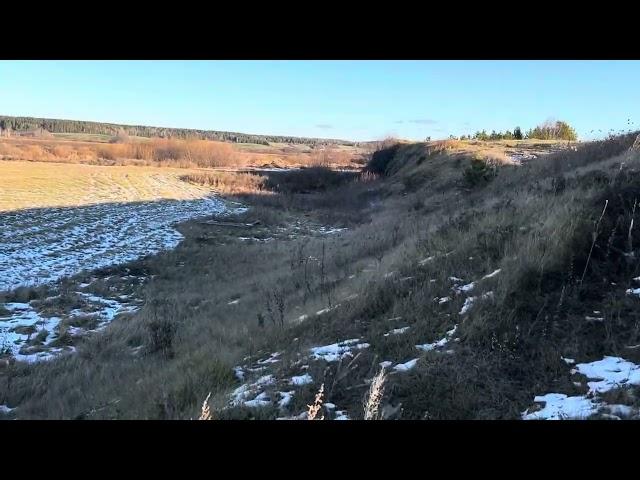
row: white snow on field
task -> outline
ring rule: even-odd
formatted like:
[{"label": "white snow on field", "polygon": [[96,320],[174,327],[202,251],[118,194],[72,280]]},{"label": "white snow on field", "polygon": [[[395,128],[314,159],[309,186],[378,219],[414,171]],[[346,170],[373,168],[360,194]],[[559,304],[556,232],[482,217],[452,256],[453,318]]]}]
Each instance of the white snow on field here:
[{"label": "white snow on field", "polygon": [[457,330],[457,324],[453,328],[446,332],[445,337],[435,342],[426,344],[416,345],[416,349],[417,348],[424,351],[431,351],[438,348],[445,346],[450,340]]},{"label": "white snow on field", "polygon": [[[35,309],[28,303],[6,303],[3,307],[11,312],[11,316],[0,318],[0,347],[7,350],[15,359],[20,361],[35,362],[41,360],[48,360],[52,358],[50,354],[44,351],[31,353],[19,354],[20,350],[29,339],[37,336],[41,331],[45,330],[47,334],[43,341],[44,346],[55,339],[54,330],[58,325],[61,319],[60,317],[54,316],[46,318],[39,315]],[[18,333],[14,330],[21,327],[31,327],[35,330],[31,335],[27,334]]]},{"label": "white snow on field", "polygon": [[300,376],[293,376],[290,381],[291,385],[301,386],[313,383],[313,378],[308,374],[304,374]]},{"label": "white snow on field", "polygon": [[[261,377],[255,382],[251,384],[244,384],[234,390],[231,395],[231,404],[234,406],[242,405],[255,406],[262,406],[261,403],[265,402],[268,397],[263,393],[257,393],[262,387],[274,384],[275,382],[273,375],[266,375]],[[253,395],[256,395],[253,400],[246,400]]]},{"label": "white snow on field", "polygon": [[352,356],[352,350],[356,350],[370,347],[369,343],[358,343],[361,339],[350,339],[344,341],[324,346],[310,348],[313,358],[317,360],[324,360],[328,362],[333,362],[341,359],[347,356]]},{"label": "white snow on field", "polygon": [[[94,304],[100,305],[102,308],[95,312],[92,312],[92,315],[97,315],[101,321],[101,325],[94,330],[99,330],[105,327],[107,323],[113,320],[115,316],[124,313],[135,312],[140,306],[134,305],[124,304],[118,301],[101,297],[94,295],[81,292],[76,292],[80,295],[84,297],[89,301]],[[73,310],[71,316],[78,315],[85,315],[85,313],[81,311],[77,312]]]},{"label": "white snow on field", "polygon": [[593,381],[588,382],[589,389],[590,393],[602,393],[612,389],[627,385],[640,385],[640,366],[618,357],[605,356],[602,360],[589,363],[585,363],[576,365],[575,370]]},{"label": "white snow on field", "polygon": [[6,405],[0,405],[0,413],[5,414],[7,414],[14,410],[16,408],[11,408]]},{"label": "white snow on field", "polygon": [[640,296],[640,288],[637,288],[633,289],[627,289],[626,292],[627,294],[631,294],[635,295]]},{"label": "white snow on field", "polygon": [[467,297],[459,313],[459,315],[464,315],[471,307],[476,299],[476,297]]},{"label": "white snow on field", "polygon": [[72,275],[84,270],[90,270],[123,263],[176,246],[184,237],[172,227],[176,223],[193,218],[226,213],[230,211],[221,200],[211,197],[196,200],[106,204],[69,208],[54,208],[0,213],[0,291],[10,291],[22,285],[38,285],[52,282],[62,277]]},{"label": "white snow on field", "polygon": [[346,412],[347,411],[340,410],[338,410],[335,412],[336,416],[334,420],[350,420]]},{"label": "white snow on field", "polygon": [[[476,280],[467,284],[459,286],[458,284],[451,288],[457,293],[455,294],[466,293],[471,292],[476,286]],[[482,280],[494,277],[501,272],[501,269],[497,269],[491,273],[484,276],[480,279]],[[455,283],[464,281],[460,278],[453,276],[449,279]]]},{"label": "white snow on field", "polygon": [[257,363],[261,365],[276,363],[280,361],[278,357],[282,354],[279,352],[273,352],[268,358],[261,360],[260,359]]},{"label": "white snow on field", "polygon": [[[50,360],[59,354],[74,349],[49,348],[45,351],[27,348],[26,343],[44,329],[48,332],[46,337],[43,341],[42,346],[46,346],[56,339],[55,331],[62,319],[58,316],[42,316],[31,303],[7,303],[1,306],[11,312],[9,316],[0,317],[0,347],[4,346],[17,361],[33,362]],[[132,312],[138,309],[138,305],[122,303],[116,300],[104,298],[81,292],[75,292],[87,301],[87,305],[91,308],[91,312],[86,312],[81,309],[75,309],[63,314],[70,318],[81,316],[92,316],[98,321],[97,327],[89,331],[94,332],[102,329],[118,315],[122,313]],[[73,327],[68,330],[71,335],[80,335],[88,331],[78,327]],[[22,326],[34,330],[31,334],[25,333],[16,333],[16,329],[20,330]]]},{"label": "white snow on field", "polygon": [[437,296],[435,300],[437,300],[439,304],[443,304],[448,302],[452,299],[449,297],[445,297],[439,298]]},{"label": "white snow on field", "polygon": [[401,364],[399,364],[393,367],[394,370],[402,372],[410,370],[414,367],[419,359],[417,358],[416,358]]},{"label": "white snow on field", "polygon": [[278,392],[281,397],[281,399],[278,403],[279,407],[283,408],[289,405],[292,400],[295,391],[289,391],[285,392]]},{"label": "white snow on field", "polygon": [[456,286],[452,289],[457,293],[466,293],[472,291],[475,287],[475,282],[471,282],[471,283],[460,286]]},{"label": "white snow on field", "polygon": [[389,368],[392,364],[393,366],[393,362],[389,361],[384,361],[379,363],[379,365],[383,368]]},{"label": "white snow on field", "polygon": [[268,395],[264,392],[262,392],[256,396],[253,400],[245,401],[244,404],[245,406],[255,408],[255,407],[259,407],[268,406],[270,403],[270,399]]},{"label": "white snow on field", "polygon": [[527,411],[523,414],[523,419],[528,420],[546,420],[577,419],[583,419],[598,412],[598,405],[591,399],[581,396],[576,396],[570,397],[564,394],[552,393],[542,396],[536,396],[533,401],[546,404],[541,410],[531,413]]},{"label": "white snow on field", "polygon": [[577,364],[571,373],[579,373],[584,375],[590,380],[588,383],[589,391],[586,395],[570,397],[564,394],[554,393],[534,397],[534,403],[544,403],[543,409],[529,413],[529,408],[521,415],[524,420],[546,419],[552,420],[563,419],[583,419],[605,410],[609,410],[609,417],[629,416],[637,410],[625,405],[607,405],[601,400],[600,395],[611,390],[631,385],[640,385],[640,366],[619,357],[605,356],[602,360],[586,363]]},{"label": "white snow on field", "polygon": [[245,373],[242,367],[238,366],[237,366],[233,368],[235,376],[238,380],[243,381],[245,378]]},{"label": "white snow on field", "polygon": [[[467,297],[459,313],[459,315],[463,315],[467,313],[473,305],[474,303],[477,299],[477,297],[473,296],[475,297]],[[489,298],[493,296],[493,292],[489,291],[482,295],[483,300],[484,299]]]},{"label": "white snow on field", "polygon": [[409,327],[411,326],[407,326],[405,327],[393,329],[389,332],[384,334],[383,336],[387,337],[391,335],[395,335],[402,334],[411,328]]}]

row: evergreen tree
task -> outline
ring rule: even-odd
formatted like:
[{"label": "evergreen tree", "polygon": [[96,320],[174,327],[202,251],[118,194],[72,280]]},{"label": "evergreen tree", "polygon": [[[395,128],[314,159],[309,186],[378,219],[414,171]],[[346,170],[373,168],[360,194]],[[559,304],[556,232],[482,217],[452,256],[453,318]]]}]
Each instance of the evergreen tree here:
[{"label": "evergreen tree", "polygon": [[513,136],[516,140],[522,140],[523,138],[522,132],[519,126],[518,126],[514,129]]}]

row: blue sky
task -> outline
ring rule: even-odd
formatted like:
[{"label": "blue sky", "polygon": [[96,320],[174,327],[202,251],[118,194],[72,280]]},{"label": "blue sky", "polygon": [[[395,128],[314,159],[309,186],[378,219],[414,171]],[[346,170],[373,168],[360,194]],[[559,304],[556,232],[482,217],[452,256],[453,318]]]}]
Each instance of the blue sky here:
[{"label": "blue sky", "polygon": [[628,118],[634,129],[640,128],[640,61],[0,61],[0,114],[101,121],[117,123],[233,131],[248,133],[323,137],[360,140],[377,139],[391,134],[410,139],[438,138],[469,133],[479,129],[511,130],[517,125],[527,129],[550,118],[564,120],[574,126],[581,138],[603,137],[610,130],[628,129]]}]

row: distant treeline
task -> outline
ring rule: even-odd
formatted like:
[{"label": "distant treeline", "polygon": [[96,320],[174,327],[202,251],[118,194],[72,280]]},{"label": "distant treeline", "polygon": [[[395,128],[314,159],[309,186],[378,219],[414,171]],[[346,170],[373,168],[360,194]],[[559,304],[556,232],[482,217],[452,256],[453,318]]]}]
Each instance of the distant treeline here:
[{"label": "distant treeline", "polygon": [[462,135],[459,140],[481,140],[485,141],[492,140],[510,140],[514,139],[519,140],[525,138],[529,139],[552,140],[562,140],[573,141],[577,140],[577,135],[574,129],[564,121],[558,121],[554,122],[547,122],[532,129],[523,134],[520,127],[516,127],[512,133],[511,131],[499,132],[493,131],[488,134],[485,130],[479,131],[472,135]]},{"label": "distant treeline", "polygon": [[121,131],[130,136],[170,138],[184,139],[191,138],[238,143],[253,143],[266,145],[273,143],[305,144],[313,146],[330,144],[354,146],[358,143],[343,140],[280,136],[246,134],[242,133],[205,130],[124,125],[98,122],[24,117],[0,116],[0,129],[18,132],[29,132],[41,129],[53,133],[76,133],[110,135],[115,136]]}]

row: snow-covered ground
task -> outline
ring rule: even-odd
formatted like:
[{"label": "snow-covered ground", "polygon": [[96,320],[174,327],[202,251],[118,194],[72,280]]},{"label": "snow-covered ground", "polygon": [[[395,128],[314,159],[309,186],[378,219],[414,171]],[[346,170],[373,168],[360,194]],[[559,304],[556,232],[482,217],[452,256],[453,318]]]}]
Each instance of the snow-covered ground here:
[{"label": "snow-covered ground", "polygon": [[640,366],[619,357],[605,356],[602,360],[586,363],[577,364],[571,373],[578,373],[588,377],[588,391],[585,395],[574,396],[558,393],[550,393],[535,397],[534,402],[542,405],[539,410],[531,412],[527,409],[522,415],[523,419],[530,420],[584,419],[594,414],[601,413],[607,418],[626,418],[638,413],[638,409],[624,405],[608,404],[602,400],[601,395],[613,389],[640,385]]},{"label": "snow-covered ground", "polygon": [[[83,308],[63,309],[55,316],[40,314],[33,301],[29,303],[12,303],[0,304],[3,308],[9,312],[9,316],[0,316],[0,353],[10,353],[17,361],[34,362],[50,360],[65,352],[75,352],[75,347],[68,345],[55,346],[51,345],[59,336],[59,325],[65,318],[71,326],[78,317],[90,317],[93,321],[89,324],[92,328],[86,328],[70,326],[67,333],[72,336],[82,336],[87,333],[101,330],[119,314],[136,311],[140,306],[131,302],[105,298],[82,292],[75,292],[82,300]],[[39,335],[43,335],[42,341],[29,347],[28,343]]]},{"label": "snow-covered ground", "polygon": [[188,219],[231,212],[225,203],[213,197],[194,200],[169,200],[152,202],[103,204],[73,208],[56,208],[0,213],[0,291],[11,290],[23,285],[38,285],[52,282],[62,277],[72,275],[84,270],[89,270],[123,263],[164,250],[174,248],[183,236],[173,228],[174,224]]},{"label": "snow-covered ground", "polygon": [[328,345],[311,348],[312,358],[319,360],[324,360],[327,362],[334,362],[342,359],[348,356],[353,356],[352,351],[370,347],[369,343],[359,343],[361,339],[351,339]]}]

